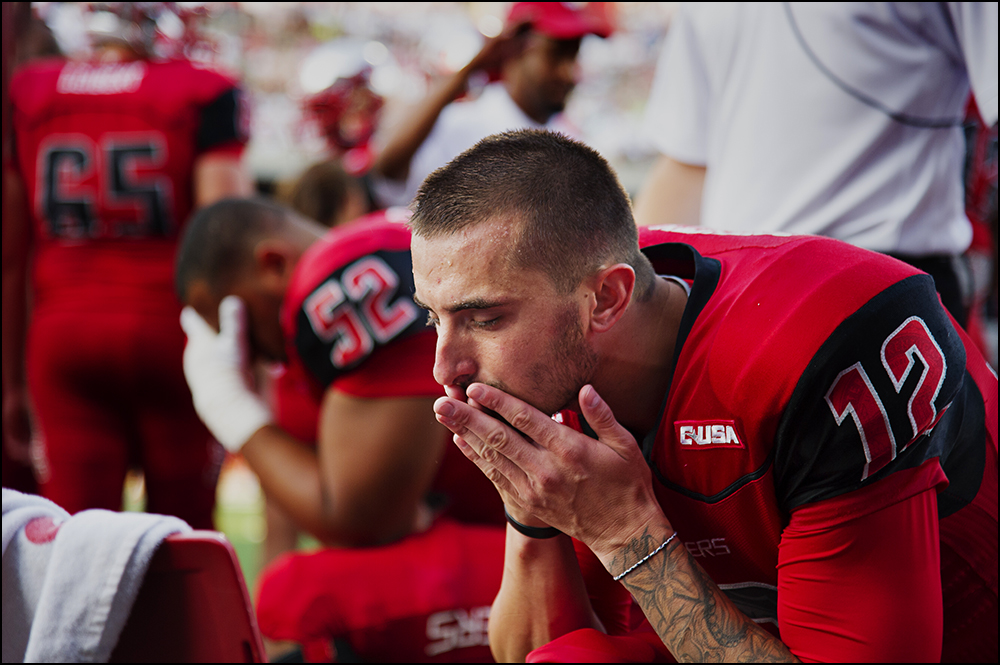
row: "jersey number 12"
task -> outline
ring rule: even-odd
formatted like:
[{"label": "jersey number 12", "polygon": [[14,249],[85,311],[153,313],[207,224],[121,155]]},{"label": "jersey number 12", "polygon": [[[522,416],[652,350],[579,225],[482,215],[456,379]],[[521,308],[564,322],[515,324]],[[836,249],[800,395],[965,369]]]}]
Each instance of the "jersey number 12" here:
[{"label": "jersey number 12", "polygon": [[[866,459],[862,480],[884,468],[902,451],[921,435],[930,431],[940,418],[935,402],[946,377],[947,366],[944,353],[921,317],[914,316],[909,318],[884,340],[880,354],[883,368],[892,382],[896,395],[888,395],[885,401],[879,395],[861,363],[856,363],[839,373],[825,397],[838,425],[851,415],[860,435]],[[906,381],[916,364],[916,359],[921,360],[922,373],[906,403],[910,430],[894,432],[885,405],[887,401],[897,402]],[[897,439],[905,442],[900,449],[897,445]]]}]

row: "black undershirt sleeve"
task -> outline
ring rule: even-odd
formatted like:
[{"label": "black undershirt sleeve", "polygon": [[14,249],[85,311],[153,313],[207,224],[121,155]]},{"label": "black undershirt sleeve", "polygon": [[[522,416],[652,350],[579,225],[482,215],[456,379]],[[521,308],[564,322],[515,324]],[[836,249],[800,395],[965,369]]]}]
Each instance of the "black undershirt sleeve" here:
[{"label": "black undershirt sleeve", "polygon": [[245,124],[243,116],[244,110],[242,99],[243,92],[235,87],[231,87],[201,108],[196,143],[199,152],[205,152],[216,146],[236,141],[244,142],[247,138],[244,128]]}]

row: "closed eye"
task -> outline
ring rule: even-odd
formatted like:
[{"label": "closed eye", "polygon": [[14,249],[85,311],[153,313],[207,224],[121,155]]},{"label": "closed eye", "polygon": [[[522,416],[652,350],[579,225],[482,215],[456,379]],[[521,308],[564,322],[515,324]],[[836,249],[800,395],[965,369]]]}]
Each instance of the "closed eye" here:
[{"label": "closed eye", "polygon": [[474,327],[488,330],[496,327],[500,323],[501,317],[498,316],[491,319],[485,320],[477,320],[473,319],[471,323]]}]

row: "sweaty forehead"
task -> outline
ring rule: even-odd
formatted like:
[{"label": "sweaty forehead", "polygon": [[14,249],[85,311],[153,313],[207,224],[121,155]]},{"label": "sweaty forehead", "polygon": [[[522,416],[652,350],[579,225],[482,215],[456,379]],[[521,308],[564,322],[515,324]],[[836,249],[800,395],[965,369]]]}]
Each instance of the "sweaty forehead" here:
[{"label": "sweaty forehead", "polygon": [[454,264],[455,260],[470,254],[474,256],[476,261],[499,265],[509,260],[515,251],[519,236],[519,228],[513,220],[497,219],[467,225],[457,230],[429,235],[412,235],[412,250],[415,262],[426,256],[433,256],[439,259],[448,259],[448,265]]},{"label": "sweaty forehead", "polygon": [[500,222],[484,222],[461,229],[455,233],[428,238],[414,235],[412,242],[413,267],[417,299],[435,310],[449,308],[459,303],[475,301],[487,302],[500,297],[523,297],[528,289],[540,287],[536,284],[529,286],[542,273],[517,269],[515,259],[518,252],[516,230],[511,224]]}]

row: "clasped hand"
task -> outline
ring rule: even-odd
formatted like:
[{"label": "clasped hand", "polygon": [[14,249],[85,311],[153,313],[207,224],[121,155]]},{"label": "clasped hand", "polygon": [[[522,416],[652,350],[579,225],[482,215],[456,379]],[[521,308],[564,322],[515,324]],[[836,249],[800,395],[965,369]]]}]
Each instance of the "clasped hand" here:
[{"label": "clasped hand", "polygon": [[[519,518],[530,516],[529,524],[546,523],[582,541],[598,555],[612,554],[652,521],[665,519],[653,492],[650,471],[633,436],[617,422],[611,410],[591,385],[584,386],[578,394],[583,416],[599,436],[596,440],[557,422],[525,402],[491,386],[476,383],[467,388],[468,403],[449,397],[441,397],[434,406],[438,420],[453,432],[456,445],[493,482],[512,515]],[[484,409],[498,413],[506,422],[487,414]]]}]

